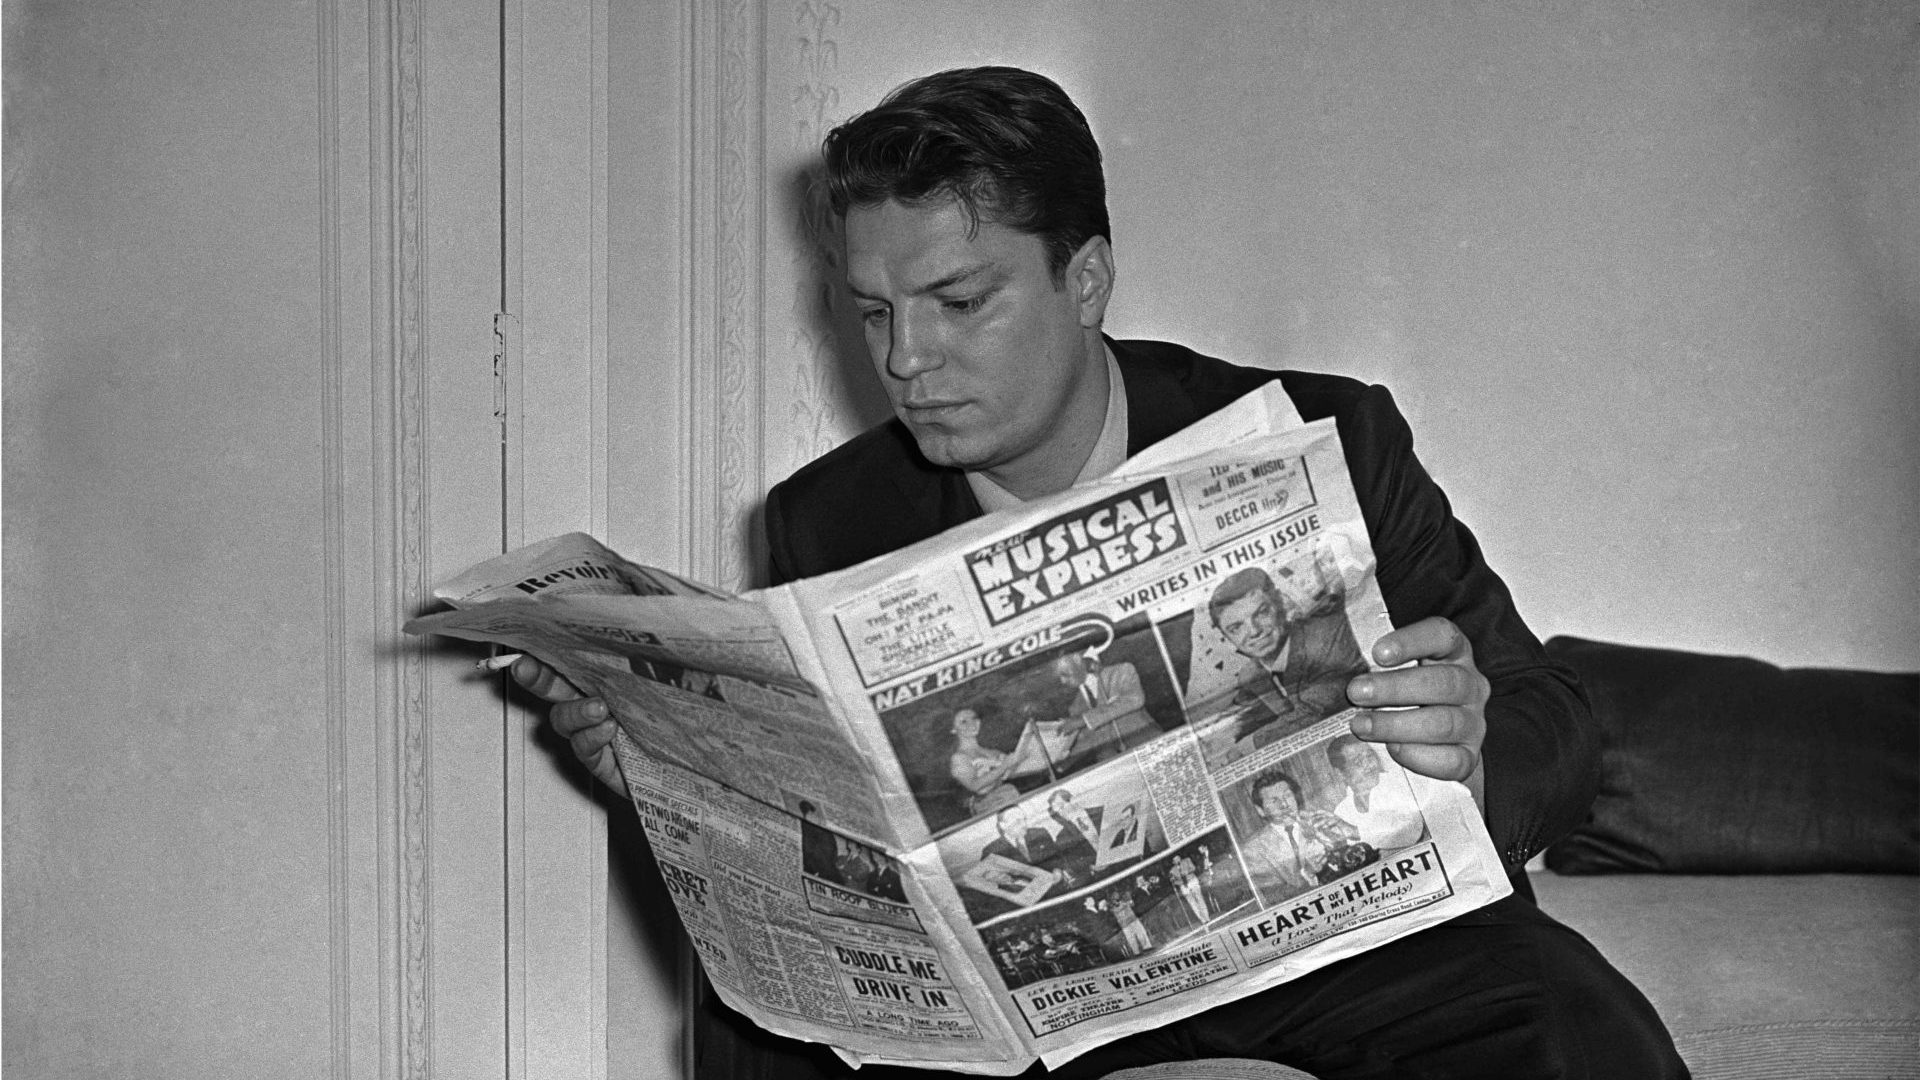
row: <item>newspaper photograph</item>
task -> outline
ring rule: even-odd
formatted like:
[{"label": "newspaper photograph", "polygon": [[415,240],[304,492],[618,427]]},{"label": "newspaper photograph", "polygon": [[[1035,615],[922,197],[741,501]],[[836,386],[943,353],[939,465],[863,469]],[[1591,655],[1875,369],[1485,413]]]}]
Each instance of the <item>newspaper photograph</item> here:
[{"label": "newspaper photograph", "polygon": [[413,620],[408,629],[492,641],[536,656],[611,706],[621,771],[692,939],[722,1000],[775,1033],[827,1043],[851,1061],[911,1064],[1006,1076],[1041,1058],[1055,1065],[1103,1043],[1234,999],[1491,902],[1510,888],[1467,788],[1410,773],[1350,732],[1346,686],[1391,624],[1375,578],[1373,554],[1332,421],[1301,425],[1275,386],[1136,457],[1114,476],[983,518],[859,567],[736,598],[626,561],[580,535],[483,563],[440,591],[458,609]]},{"label": "newspaper photograph", "polygon": [[832,1035],[834,1045],[850,1053],[897,1054],[901,1045],[916,1045],[925,1056],[952,1059],[1005,1057],[1005,1040],[975,1019],[974,1009],[984,1007],[990,1024],[995,1010],[982,994],[962,992],[939,944],[927,934],[904,891],[898,863],[890,855],[817,826],[810,807],[793,816],[646,755],[624,731],[616,739],[616,751],[652,851],[710,981],[725,1000],[772,1030]]}]

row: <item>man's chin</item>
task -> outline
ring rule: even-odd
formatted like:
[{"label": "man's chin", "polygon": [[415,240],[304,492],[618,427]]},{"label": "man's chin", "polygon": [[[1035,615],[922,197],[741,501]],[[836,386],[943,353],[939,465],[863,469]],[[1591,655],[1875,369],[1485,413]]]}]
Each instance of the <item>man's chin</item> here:
[{"label": "man's chin", "polygon": [[923,457],[936,466],[974,471],[989,467],[995,462],[990,453],[949,432],[920,426],[909,423],[908,427]]},{"label": "man's chin", "polygon": [[1240,649],[1243,655],[1263,666],[1270,666],[1278,657],[1281,650],[1280,646],[1276,644],[1272,649],[1256,649],[1250,646]]}]

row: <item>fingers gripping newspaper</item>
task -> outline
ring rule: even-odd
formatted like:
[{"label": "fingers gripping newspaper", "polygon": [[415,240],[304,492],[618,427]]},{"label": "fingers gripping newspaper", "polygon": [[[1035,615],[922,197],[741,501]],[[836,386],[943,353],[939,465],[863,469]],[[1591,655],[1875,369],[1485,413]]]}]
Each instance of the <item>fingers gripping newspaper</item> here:
[{"label": "fingers gripping newspaper", "polygon": [[978,520],[852,569],[737,598],[620,558],[580,533],[484,562],[436,591],[458,609],[410,621],[408,630],[490,641],[533,654],[609,705],[618,722],[616,759],[689,936],[721,998],[772,1032],[829,1044],[850,1061],[907,1064],[1010,1076],[1040,1057],[1055,1066],[1105,1042],[1235,999],[1491,902],[1510,888],[1466,787],[1412,774],[1349,733],[1345,686],[1390,624],[1374,575],[1374,559],[1332,420],[1301,424],[1276,382],[1138,456],[1109,478]]}]

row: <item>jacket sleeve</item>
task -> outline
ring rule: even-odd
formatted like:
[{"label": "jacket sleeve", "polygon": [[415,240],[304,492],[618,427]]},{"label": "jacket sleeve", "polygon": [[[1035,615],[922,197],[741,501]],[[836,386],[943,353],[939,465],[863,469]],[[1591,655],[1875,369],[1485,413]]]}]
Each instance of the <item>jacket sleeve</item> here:
[{"label": "jacket sleeve", "polygon": [[785,505],[786,498],[781,485],[776,484],[769,492],[764,504],[764,528],[768,551],[768,583],[770,587],[785,584],[802,576],[795,570],[789,535],[788,516]]},{"label": "jacket sleeve", "polygon": [[1342,441],[1379,564],[1378,578],[1396,628],[1439,614],[1455,622],[1471,641],[1476,667],[1492,683],[1483,751],[1486,818],[1494,842],[1510,871],[1582,822],[1596,794],[1599,775],[1598,739],[1588,702],[1573,671],[1552,661],[1516,611],[1508,588],[1486,563],[1472,533],[1452,513],[1448,500],[1415,457],[1410,430],[1385,387],[1371,386],[1337,419]]}]

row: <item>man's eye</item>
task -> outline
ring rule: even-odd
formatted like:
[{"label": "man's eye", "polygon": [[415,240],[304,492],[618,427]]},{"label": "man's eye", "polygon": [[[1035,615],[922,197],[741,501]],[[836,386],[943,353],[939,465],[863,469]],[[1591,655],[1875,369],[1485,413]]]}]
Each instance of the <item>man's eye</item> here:
[{"label": "man's eye", "polygon": [[877,324],[885,321],[888,316],[888,309],[884,306],[864,309],[860,312],[861,320],[868,324]]},{"label": "man's eye", "polygon": [[950,311],[962,314],[970,313],[977,310],[982,306],[986,298],[984,294],[960,299],[951,299],[943,301],[943,306]]}]

